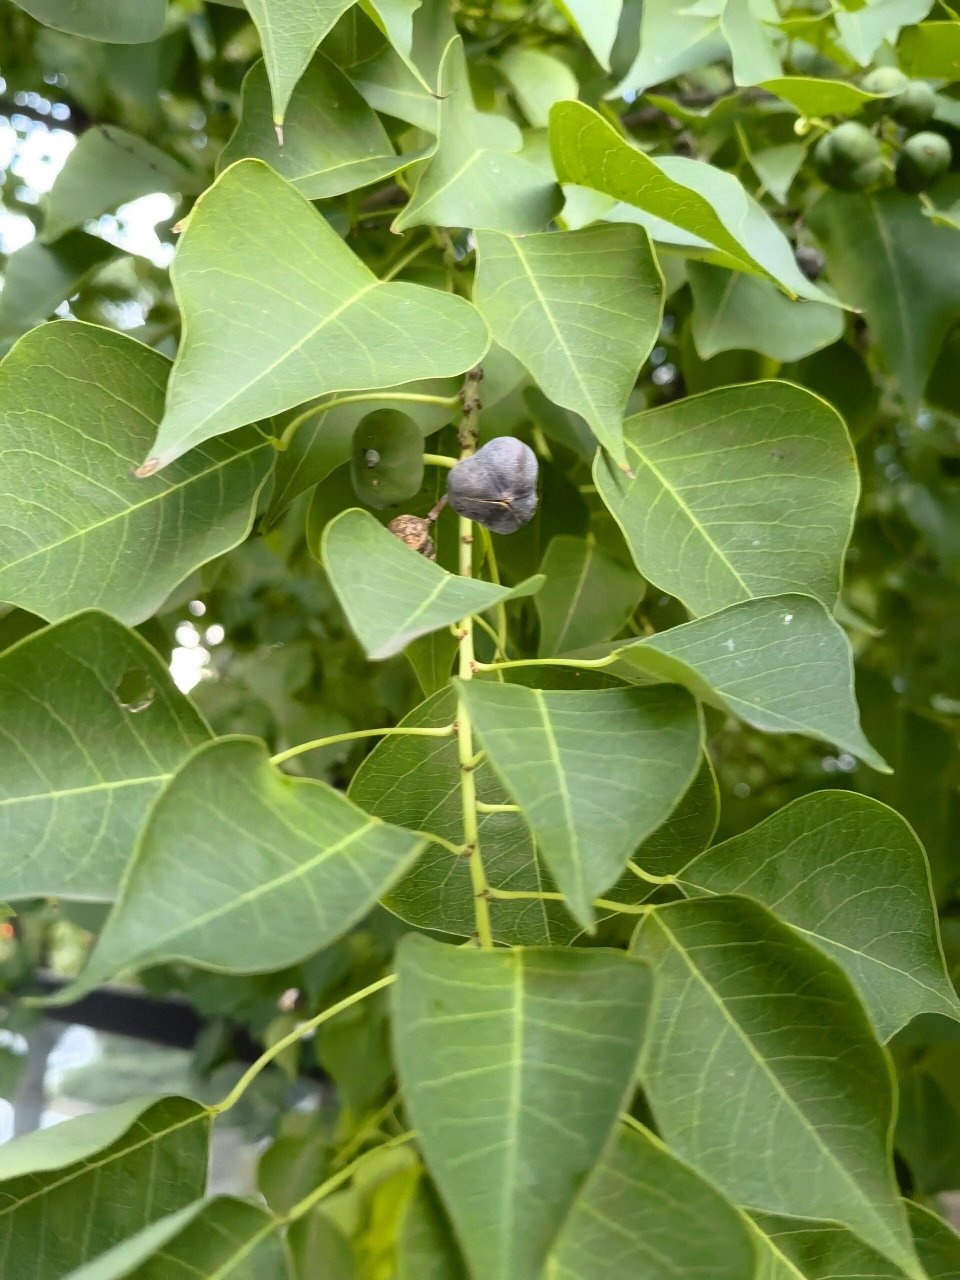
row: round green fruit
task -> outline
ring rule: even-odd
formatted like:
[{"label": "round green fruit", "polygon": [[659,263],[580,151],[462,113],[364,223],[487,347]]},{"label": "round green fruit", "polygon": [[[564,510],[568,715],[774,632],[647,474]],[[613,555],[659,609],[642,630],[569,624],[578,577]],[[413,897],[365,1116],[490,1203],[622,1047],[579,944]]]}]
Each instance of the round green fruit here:
[{"label": "round green fruit", "polygon": [[908,139],[901,152],[896,167],[896,182],[901,191],[916,193],[927,189],[949,169],[952,159],[952,149],[946,138],[939,134],[931,132],[921,132]]},{"label": "round green fruit", "polygon": [[897,68],[887,67],[879,67],[870,72],[861,82],[861,87],[865,92],[887,96],[893,96],[902,92],[910,82],[907,76]]},{"label": "round green fruit", "polygon": [[836,162],[850,169],[866,164],[880,157],[881,151],[880,142],[868,128],[856,122],[849,121],[840,125],[829,134],[831,155]]},{"label": "round green fruit", "polygon": [[814,165],[821,179],[831,187],[848,192],[862,190],[876,183],[883,175],[884,169],[879,141],[864,127],[849,121],[821,139],[814,150]]},{"label": "round green fruit", "polygon": [[353,437],[350,466],[352,482],[357,496],[373,509],[383,510],[411,499],[419,490],[423,480],[423,437],[417,424],[407,415],[393,409],[382,409],[366,415],[357,427]]},{"label": "round green fruit", "polygon": [[930,85],[920,80],[909,81],[903,92],[896,97],[891,109],[891,115],[899,122],[910,127],[919,127],[929,122],[934,114],[937,102],[937,95]]}]

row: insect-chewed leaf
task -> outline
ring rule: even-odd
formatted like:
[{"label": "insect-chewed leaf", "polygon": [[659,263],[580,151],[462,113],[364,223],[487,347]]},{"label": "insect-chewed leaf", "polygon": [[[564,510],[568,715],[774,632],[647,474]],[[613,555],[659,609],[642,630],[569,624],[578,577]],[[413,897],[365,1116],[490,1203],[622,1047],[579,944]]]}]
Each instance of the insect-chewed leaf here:
[{"label": "insect-chewed leaf", "polygon": [[650,974],[622,953],[596,949],[469,951],[410,935],[399,947],[394,1032],[399,1075],[421,1151],[448,1209],[473,1274],[505,1280],[526,1280],[540,1274],[553,1241],[601,1151],[631,1085],[645,1027]]}]

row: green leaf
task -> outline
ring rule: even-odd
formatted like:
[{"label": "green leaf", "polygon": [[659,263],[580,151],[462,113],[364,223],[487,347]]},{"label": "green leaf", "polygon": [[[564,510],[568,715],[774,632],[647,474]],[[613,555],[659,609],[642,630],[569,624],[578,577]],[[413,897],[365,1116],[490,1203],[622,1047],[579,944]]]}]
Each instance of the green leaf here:
[{"label": "green leaf", "polygon": [[960,259],[956,253],[956,230],[930,223],[916,197],[886,190],[873,195],[828,193],[810,209],[809,224],[825,250],[831,281],[845,302],[863,311],[874,343],[911,414],[919,407],[927,379],[946,332],[956,317],[956,302],[960,285]]},{"label": "green leaf", "polygon": [[42,236],[46,242],[55,241],[66,232],[115,209],[122,204],[153,192],[189,192],[197,189],[197,180],[183,165],[138,136],[112,125],[97,125],[85,131],[68,157],[49,193]]},{"label": "green leaf", "polygon": [[786,595],[745,602],[656,634],[618,650],[621,660],[645,676],[683,684],[701,699],[768,733],[800,733],[824,740],[859,757],[877,771],[890,773],[888,765],[862,734],[855,698],[852,657],[845,633],[820,604],[808,596]]},{"label": "green leaf", "polygon": [[30,635],[0,655],[0,685],[4,724],[0,740],[0,895],[11,900],[41,896],[109,900],[114,897],[148,805],[189,754],[211,734],[192,704],[178,692],[163,661],[141,638],[106,615],[88,611]]},{"label": "green leaf", "polygon": [[890,1067],[846,976],[834,963],[757,904],[744,899],[719,897],[663,906],[640,924],[636,950],[653,965],[658,996],[640,1073],[661,1134],[677,1155],[693,1164],[735,1203],[766,1211],[837,1220],[898,1265],[911,1280],[922,1280],[893,1178],[890,1143],[894,1099]]},{"label": "green leaf", "polygon": [[505,1280],[526,1280],[540,1273],[556,1235],[602,1149],[630,1086],[645,1029],[649,973],[622,953],[603,950],[468,951],[409,935],[399,946],[394,1029],[399,1076],[420,1149],[448,1209],[473,1274]]},{"label": "green leaf", "polygon": [[494,769],[528,821],[542,855],[575,918],[588,930],[594,923],[592,900],[616,881],[637,845],[665,821],[690,785],[700,765],[700,726],[695,704],[688,694],[676,688],[549,691],[497,683],[455,682]]},{"label": "green leaf", "polygon": [[498,69],[507,79],[522,110],[530,125],[536,128],[546,128],[549,121],[549,110],[556,101],[578,98],[579,88],[576,77],[566,63],[538,49],[527,46],[513,45],[498,60]]},{"label": "green leaf", "polygon": [[820,303],[789,299],[769,281],[691,260],[686,267],[694,303],[692,333],[699,357],[707,359],[722,351],[750,349],[779,361],[798,360],[839,340],[844,332],[844,315],[838,308]]},{"label": "green leaf", "polygon": [[[58,996],[57,1003],[70,1000],[123,970],[179,959],[218,971],[253,974],[289,966],[334,941],[362,917],[426,846],[423,838],[372,819],[323,782],[284,775],[270,763],[263,743],[247,737],[222,738],[198,749],[174,777],[152,809],[114,907],[86,969],[76,983]],[[263,920],[283,920],[283,928],[264,929]]]},{"label": "green leaf", "polygon": [[631,204],[718,249],[724,256],[724,264],[769,278],[792,295],[823,302],[832,300],[804,277],[797,266],[790,245],[776,225],[733,175],[702,162],[678,156],[657,161],[630,144],[599,114],[583,103],[559,103],[551,110],[550,141],[558,180],[589,188]]},{"label": "green leaf", "polygon": [[938,1192],[951,1190],[960,1184],[960,1117],[953,1102],[934,1075],[925,1070],[922,1059],[898,1074],[898,1107],[895,1143],[898,1154],[909,1166],[911,1192],[916,1195],[931,1196]]},{"label": "green leaf", "polygon": [[354,1253],[348,1240],[338,1226],[319,1208],[296,1220],[289,1229],[287,1240],[291,1257],[292,1271],[295,1280],[314,1280],[318,1273],[325,1280],[356,1280]]},{"label": "green leaf", "polygon": [[70,4],[64,4],[63,0],[14,0],[17,6],[47,26],[92,40],[105,41],[115,44],[136,44],[155,40],[162,34],[166,16],[166,0],[143,0],[118,6],[114,0],[70,0]]},{"label": "green leaf", "polygon": [[605,553],[594,540],[558,535],[551,540],[540,567],[545,582],[535,600],[540,626],[539,654],[546,657],[586,647],[609,639],[623,628],[644,594],[644,582],[639,576]]},{"label": "green leaf", "polygon": [[555,182],[531,161],[518,154],[523,140],[518,126],[503,116],[481,113],[475,109],[460,37],[448,44],[440,70],[437,148],[420,175],[410,201],[394,221],[392,229],[397,232],[421,225],[479,228],[516,234],[538,231],[560,210],[561,198]]},{"label": "green leaf", "polygon": [[[456,844],[463,843],[461,776],[456,739],[392,736],[383,740],[365,759],[351,781],[349,796],[363,808],[386,821],[413,829],[426,829]],[[414,926],[468,938],[475,930],[474,895],[467,859],[453,856],[449,850],[434,844],[384,898],[384,906]],[[539,864],[524,817],[516,812],[478,814],[479,840],[487,880],[491,887],[522,891],[552,890],[554,885]],[[568,944],[579,931],[560,902],[529,900],[494,900],[489,904],[495,940],[508,945]],[[439,727],[450,724],[456,716],[456,699],[449,685],[403,718],[404,727]],[[486,759],[473,771],[479,800],[488,804],[506,804],[510,799]]]},{"label": "green leaf", "polygon": [[272,464],[274,451],[254,429],[204,448],[160,477],[138,480],[133,473],[157,427],[170,364],[165,357],[121,334],[77,322],[60,322],[36,328],[21,338],[0,366],[0,487],[7,513],[0,535],[0,598],[53,620],[94,605],[132,624],[148,618],[191,571],[238,544],[250,531],[256,499]]},{"label": "green leaf", "polygon": [[[638,847],[632,860],[645,869],[657,875],[673,874],[682,868],[690,858],[710,844],[716,832],[720,814],[719,788],[709,756],[704,752],[693,782],[666,821]],[[633,903],[644,900],[650,894],[650,884],[639,880],[629,869],[618,883],[605,895],[624,902]]]},{"label": "green leaf", "polygon": [[66,235],[54,245],[45,245],[37,238],[8,256],[4,264],[3,290],[0,294],[0,342],[16,336],[49,317],[62,302],[76,292],[89,277],[108,261],[117,256],[117,249],[105,241],[82,232],[75,232]]},{"label": "green leaf", "polygon": [[517,357],[552,401],[582,416],[618,462],[625,463],[621,421],[641,367],[656,341],[662,317],[663,281],[648,238],[642,229],[625,225],[602,225],[569,232],[554,232],[517,238],[488,231],[477,235],[478,266],[474,300],[497,342]]},{"label": "green leaf", "polygon": [[[751,151],[744,147],[751,166],[767,192],[780,204],[787,204],[791,187],[807,156],[807,147],[802,143],[787,143]],[[796,317],[798,313],[796,307],[791,305],[791,316]],[[819,309],[820,304],[808,304]],[[837,322],[842,324],[842,317]]]},{"label": "green leaf", "polygon": [[551,1280],[663,1280],[667,1276],[680,1280],[709,1276],[711,1280],[744,1280],[755,1275],[755,1251],[750,1231],[737,1210],[700,1176],[674,1156],[648,1131],[622,1125],[615,1140],[593,1173],[561,1233],[552,1259]]},{"label": "green leaf", "polygon": [[610,70],[610,58],[617,36],[624,0],[557,0],[558,6],[574,24],[596,59],[604,69]]},{"label": "green leaf", "polygon": [[411,641],[406,647],[404,652],[413,669],[425,697],[429,697],[448,684],[455,655],[458,649],[458,640],[449,629],[442,629]]},{"label": "green leaf", "polygon": [[809,76],[778,76],[763,81],[759,87],[790,103],[803,117],[836,115],[848,117],[856,114],[869,104],[889,95],[871,92],[845,81]]},{"label": "green leaf", "polygon": [[447,1216],[432,1184],[422,1177],[405,1212],[397,1248],[398,1280],[467,1280],[464,1264]]},{"label": "green leaf", "polygon": [[282,126],[293,91],[321,42],[344,12],[353,4],[355,0],[244,0],[260,35],[263,57],[269,78],[273,107],[273,120],[278,126]]},{"label": "green leaf", "polygon": [[628,457],[636,477],[630,480],[599,455],[593,469],[599,494],[621,527],[641,574],[675,596],[694,614],[712,613],[742,599],[795,591],[814,595],[832,609],[839,591],[841,568],[860,491],[855,458],[844,424],[835,410],[817,396],[790,384],[773,381],[721,388],[635,415],[623,423]]},{"label": "green leaf", "polygon": [[778,75],[782,68],[770,30],[762,20],[756,0],[725,0],[720,18],[720,30],[730,48],[734,82],[738,85],[753,85]]},{"label": "green leaf", "polygon": [[955,1280],[960,1271],[960,1238],[953,1228],[934,1212],[916,1203],[909,1203],[908,1208],[909,1219],[914,1235],[918,1253],[930,1280]]},{"label": "green leaf", "polygon": [[70,1280],[241,1280],[285,1280],[288,1273],[277,1220],[259,1206],[226,1196],[197,1202],[150,1225],[71,1274]]},{"label": "green leaf", "polygon": [[538,575],[512,589],[481,581],[455,576],[406,546],[366,512],[352,508],[329,522],[322,536],[321,557],[332,587],[347,616],[351,626],[370,660],[382,660],[402,651],[411,640],[450,625],[473,613],[482,612],[500,601],[530,595],[538,590],[543,581]]},{"label": "green leaf", "polygon": [[945,971],[927,865],[922,847],[906,822],[895,811],[868,797],[845,791],[822,791],[795,800],[749,831],[700,854],[678,874],[683,886],[694,893],[737,894],[756,899],[833,959],[848,975],[871,1017],[880,1040],[886,1041],[918,1014],[932,1012],[960,1018],[960,1003]]},{"label": "green leaf", "polygon": [[869,4],[852,11],[838,11],[834,16],[842,45],[860,65],[865,66],[869,64],[884,41],[895,44],[902,28],[921,21],[929,12],[933,5],[933,0],[873,0]]},{"label": "green leaf", "polygon": [[956,21],[922,23],[904,30],[897,46],[897,57],[900,68],[908,75],[952,81],[956,79],[960,65],[960,22]]},{"label": "green leaf", "polygon": [[210,1113],[197,1103],[177,1096],[158,1099],[137,1099],[34,1132],[0,1148],[0,1260],[5,1280],[34,1280],[38,1277],[63,1276],[140,1229],[189,1204],[205,1193]]},{"label": "green leaf", "polygon": [[725,0],[704,4],[695,3],[678,7],[674,0],[643,0],[639,47],[636,58],[617,89],[621,94],[625,89],[640,94],[652,86],[663,83],[683,73],[727,57],[727,45],[720,30],[719,16]]},{"label": "green leaf", "polygon": [[902,1280],[903,1271],[861,1241],[847,1229],[839,1225],[805,1220],[795,1217],[755,1213],[751,1219],[761,1262],[757,1280]]},{"label": "green leaf", "polygon": [[464,299],[414,284],[380,282],[303,197],[262,162],[245,159],[227,169],[195,205],[171,270],[186,328],[171,379],[166,410],[151,457],[155,470],[211,437],[333,391],[382,388],[422,378],[452,376],[476,365],[489,346],[484,322]]},{"label": "green leaf", "polygon": [[270,91],[264,62],[257,62],[244,78],[240,119],[218,162],[221,169],[244,157],[259,157],[310,200],[327,198],[383,180],[416,157],[396,155],[383,124],[340,69],[320,52],[316,54],[295,90],[287,110],[282,145],[278,141],[271,115]]}]

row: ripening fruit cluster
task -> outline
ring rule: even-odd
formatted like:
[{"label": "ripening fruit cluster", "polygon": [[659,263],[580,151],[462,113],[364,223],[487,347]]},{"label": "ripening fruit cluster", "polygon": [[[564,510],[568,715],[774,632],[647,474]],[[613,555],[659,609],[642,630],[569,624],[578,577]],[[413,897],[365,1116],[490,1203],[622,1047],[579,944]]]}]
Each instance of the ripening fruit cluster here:
[{"label": "ripening fruit cluster", "polygon": [[862,86],[867,92],[885,95],[880,106],[882,113],[895,127],[886,131],[886,140],[864,124],[854,121],[844,122],[822,137],[814,149],[814,163],[820,178],[830,186],[842,191],[860,191],[878,184],[887,174],[889,167],[887,156],[895,157],[894,169],[896,184],[903,192],[916,193],[926,190],[947,172],[953,159],[950,143],[942,134],[922,128],[933,119],[937,103],[936,93],[926,81],[909,79],[896,68],[877,68],[864,78]]}]

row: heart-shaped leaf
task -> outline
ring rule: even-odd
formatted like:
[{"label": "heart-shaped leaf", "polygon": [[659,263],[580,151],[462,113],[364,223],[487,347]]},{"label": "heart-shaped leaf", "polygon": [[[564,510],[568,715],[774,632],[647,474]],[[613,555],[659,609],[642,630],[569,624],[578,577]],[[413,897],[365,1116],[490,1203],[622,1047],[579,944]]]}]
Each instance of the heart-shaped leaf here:
[{"label": "heart-shaped leaf", "polygon": [[699,355],[705,360],[722,351],[745,349],[754,350],[779,361],[798,360],[839,340],[844,332],[844,315],[838,308],[820,303],[789,299],[769,281],[691,260],[686,266],[694,303],[692,334]]},{"label": "heart-shaped leaf", "polygon": [[246,0],[246,5],[258,31],[272,93],[273,119],[276,125],[283,127],[286,111],[295,87],[305,71],[321,42],[344,12],[350,8],[356,0]]},{"label": "heart-shaped leaf", "polygon": [[119,333],[77,322],[59,322],[35,328],[19,341],[0,365],[0,489],[7,514],[0,529],[0,598],[54,620],[88,607],[99,607],[134,625],[151,616],[188,573],[239,543],[250,530],[257,496],[272,466],[274,449],[254,428],[205,447],[163,475],[139,481],[134,475],[160,419],[170,363],[163,356]]},{"label": "heart-shaped leaf", "polygon": [[31,1133],[5,1145],[0,1152],[0,1256],[4,1275],[16,1280],[32,1275],[64,1276],[140,1229],[179,1210],[205,1194],[211,1113],[197,1102],[178,1097],[140,1098]]},{"label": "heart-shaped leaf", "polygon": [[921,844],[905,821],[893,810],[868,797],[845,791],[822,791],[798,799],[752,829],[702,853],[677,874],[685,888],[692,893],[736,893],[758,900],[835,960],[855,985],[882,1040],[887,1040],[918,1014],[930,1011],[960,1019],[960,1003],[945,970],[927,864]]},{"label": "heart-shaped leaf", "polygon": [[600,495],[623,531],[641,574],[680,599],[695,614],[711,613],[743,599],[794,591],[814,595],[832,609],[839,589],[841,569],[860,489],[854,452],[842,420],[833,408],[812,393],[787,383],[769,381],[714,390],[635,415],[623,423],[627,454],[635,477],[630,480],[598,454],[593,473]]},{"label": "heart-shaped leaf", "polygon": [[602,116],[584,103],[559,103],[551,110],[550,139],[558,180],[593,189],[629,203],[718,249],[729,266],[765,276],[793,295],[823,302],[831,300],[800,273],[787,238],[733,175],[704,163],[679,156],[657,161],[630,144]]},{"label": "heart-shaped leaf", "polygon": [[0,898],[12,900],[39,896],[107,900],[114,898],[148,806],[193,749],[208,739],[211,733],[191,703],[177,691],[164,662],[139,636],[106,615],[89,611],[34,633],[0,655],[0,700],[4,709],[4,732],[0,739]]},{"label": "heart-shaped leaf", "polygon": [[538,575],[512,589],[451,574],[405,545],[367,513],[354,508],[338,515],[323,531],[321,557],[332,586],[361,645],[372,660],[382,660],[402,651],[411,640],[450,625],[469,615],[483,611],[504,600],[533,594],[544,581]]},{"label": "heart-shaped leaf", "polygon": [[171,270],[185,320],[185,332],[170,383],[166,411],[150,456],[149,470],[158,469],[206,439],[332,391],[382,388],[421,378],[452,376],[472,367],[482,358],[489,341],[482,319],[467,301],[442,291],[406,283],[380,282],[300,193],[260,161],[244,159],[225,171],[195,205]]},{"label": "heart-shaped leaf", "polygon": [[593,899],[617,880],[638,844],[664,822],[691,784],[700,763],[700,726],[694,700],[678,688],[553,691],[473,680],[456,682],[478,735],[504,787],[521,808],[545,860],[577,921],[589,929],[594,923]]},{"label": "heart-shaped leaf", "polygon": [[398,1073],[421,1151],[447,1207],[473,1274],[505,1280],[527,1280],[540,1274],[553,1241],[602,1148],[630,1086],[645,1028],[650,983],[647,969],[622,953],[605,950],[526,950],[468,951],[413,935],[399,947],[393,1021]]},{"label": "heart-shaped leaf", "polygon": [[[860,758],[880,772],[890,773],[889,766],[862,734],[855,697],[852,655],[845,633],[820,604],[808,596],[786,595],[744,602],[623,647],[618,652],[624,664],[645,676],[684,684],[701,699],[766,732],[795,732],[822,739]],[[625,674],[625,668],[617,665],[615,674]]]},{"label": "heart-shaped leaf", "polygon": [[740,1213],[706,1181],[674,1156],[648,1131],[623,1125],[592,1174],[556,1243],[549,1274],[555,1280],[663,1280],[668,1276],[680,1280],[709,1276],[711,1280],[743,1280],[754,1275],[755,1261],[751,1232]]},{"label": "heart-shaped leaf", "polygon": [[112,125],[99,125],[85,131],[68,157],[49,193],[43,231],[44,241],[55,241],[66,232],[141,196],[157,192],[191,192],[199,188],[198,180],[183,165],[138,136]]},{"label": "heart-shaped leaf", "polygon": [[[365,914],[426,846],[422,836],[372,819],[323,782],[286,776],[270,764],[262,741],[240,737],[219,739],[196,751],[173,778],[151,812],[118,899],[82,977],[56,998],[67,1002],[123,970],[178,959],[220,971],[252,974],[284,967],[331,943]],[[263,930],[265,912],[283,920],[283,929]]]},{"label": "heart-shaped leaf", "polygon": [[657,339],[662,316],[662,279],[647,236],[642,229],[623,224],[597,226],[569,232],[554,232],[517,238],[488,231],[478,233],[475,303],[489,324],[494,340],[515,355],[554,402],[581,415],[618,462],[626,463],[621,426],[627,401],[642,366]]},{"label": "heart-shaped leaf", "polygon": [[480,228],[519,234],[540,230],[558,212],[562,201],[557,185],[542,169],[518,153],[523,141],[519,128],[506,117],[478,112],[474,105],[460,37],[448,44],[441,67],[438,95],[440,103],[436,151],[423,170],[409,202],[392,224],[395,232],[421,225]]},{"label": "heart-shaped leaf", "polygon": [[277,137],[271,115],[270,91],[264,62],[257,62],[244,78],[240,121],[218,162],[221,169],[244,157],[260,157],[311,201],[326,198],[382,180],[415,158],[396,155],[383,124],[340,69],[320,52],[316,54],[293,94],[286,114],[282,145]]},{"label": "heart-shaped leaf", "polygon": [[[385,821],[414,830],[426,829],[455,844],[463,843],[462,779],[456,739],[397,735],[385,738],[364,760],[351,781],[349,796],[365,810]],[[468,938],[475,929],[474,894],[467,858],[453,856],[449,850],[434,843],[385,896],[384,905],[413,926]],[[530,892],[555,890],[554,884],[538,860],[525,818],[517,812],[482,812],[478,814],[479,840],[486,877],[491,887]],[[489,905],[494,938],[505,945],[569,944],[579,931],[560,901],[493,899]],[[450,724],[456,716],[456,699],[449,685],[405,716],[402,727],[437,728]],[[477,798],[485,804],[504,805],[510,798],[486,759],[474,770]]]},{"label": "heart-shaped leaf", "polygon": [[735,1203],[778,1213],[838,1221],[897,1264],[911,1280],[923,1280],[894,1180],[890,1147],[893,1089],[889,1064],[849,981],[837,965],[759,905],[743,898],[718,897],[662,906],[641,922],[635,950],[652,964],[658,994],[640,1073],[661,1135],[680,1157],[689,1161]]}]

